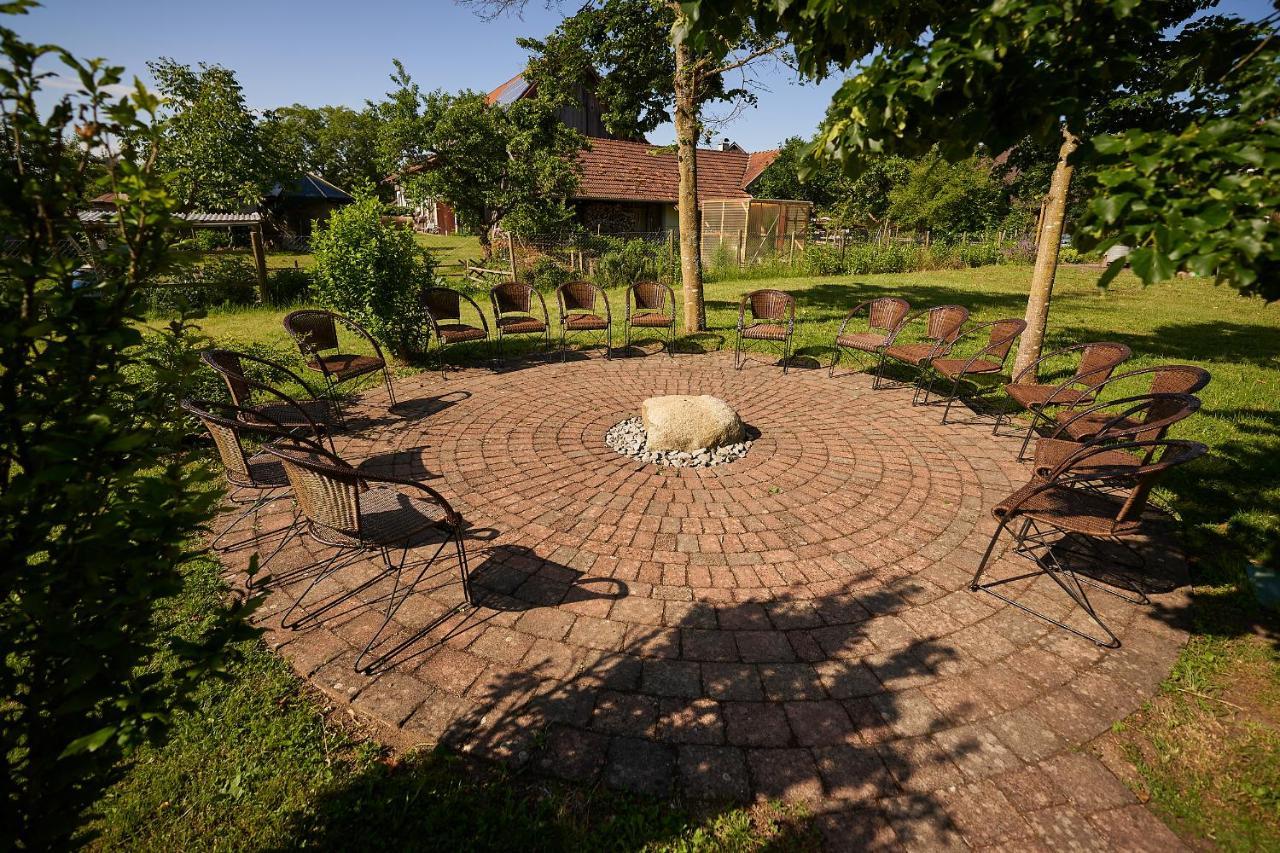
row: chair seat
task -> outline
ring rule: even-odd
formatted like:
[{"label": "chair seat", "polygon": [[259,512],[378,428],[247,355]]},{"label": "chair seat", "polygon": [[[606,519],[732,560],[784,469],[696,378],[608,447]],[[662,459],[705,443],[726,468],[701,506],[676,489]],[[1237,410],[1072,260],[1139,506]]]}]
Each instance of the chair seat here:
[{"label": "chair seat", "polygon": [[968,359],[949,359],[940,358],[932,360],[931,365],[934,369],[945,377],[953,379],[961,375],[970,375],[997,374],[1001,372],[1003,366],[999,363],[987,360],[979,359],[970,364]]},{"label": "chair seat", "polygon": [[484,340],[487,336],[486,330],[466,324],[457,323],[439,326],[439,339],[445,343],[455,343],[476,340]]},{"label": "chair seat", "polygon": [[874,332],[864,332],[840,335],[837,336],[836,341],[837,346],[845,347],[867,352],[878,352],[888,341],[888,335]]},{"label": "chair seat", "polygon": [[383,369],[386,364],[383,360],[373,356],[340,353],[326,356],[318,356],[307,364],[310,369],[331,374],[343,380]]},{"label": "chair seat", "polygon": [[1128,429],[1141,426],[1141,421],[1130,418],[1117,418],[1117,412],[1098,411],[1084,415],[1073,421],[1080,413],[1070,410],[1063,410],[1055,413],[1055,420],[1063,426],[1065,434],[1077,441],[1087,440],[1097,434],[1099,430],[1108,425],[1113,429]]},{"label": "chair seat", "polygon": [[496,320],[496,325],[506,334],[541,333],[546,331],[546,326],[542,321],[532,317],[516,316],[518,317],[501,317]]},{"label": "chair seat", "polygon": [[[1046,523],[1065,531],[1090,536],[1122,535],[1136,532],[1141,526],[1140,518],[1116,523],[1122,502],[1121,498],[1082,489],[1055,486],[1027,499],[1018,510],[1017,517],[1026,517]],[[991,510],[996,518],[1007,518],[1011,507],[1043,485],[1044,479],[1034,478]]]},{"label": "chair seat", "polygon": [[[332,418],[332,408],[327,400],[308,400],[289,402],[275,400],[253,406],[251,411],[263,415],[263,420],[259,423],[276,424],[286,427],[303,427],[310,426],[306,418],[319,425],[331,424]],[[238,417],[246,423],[255,422],[245,412]]]},{"label": "chair seat", "polygon": [[785,341],[788,336],[788,327],[780,324],[756,323],[744,328],[741,333],[741,337],[747,339]]},{"label": "chair seat", "polygon": [[1023,407],[1027,409],[1048,404],[1052,396],[1052,405],[1070,405],[1091,401],[1094,395],[1086,391],[1045,384],[1009,384],[1004,386],[1005,393]]},{"label": "chair seat", "polygon": [[[1037,474],[1044,476],[1082,449],[1083,445],[1077,442],[1060,439],[1040,438],[1036,445],[1033,466]],[[1106,450],[1090,456],[1086,462],[1073,468],[1073,472],[1086,473],[1091,470],[1106,470],[1113,473],[1116,469],[1137,468],[1143,460],[1123,450]]]},{"label": "chair seat", "polygon": [[360,519],[362,529],[358,535],[355,531],[342,531],[332,528],[316,528],[314,532],[317,538],[329,544],[349,546],[372,545],[400,545],[433,526],[443,524],[446,520],[442,509],[435,503],[414,498],[391,487],[374,487],[360,493]]},{"label": "chair seat", "polygon": [[565,327],[571,330],[604,330],[608,328],[608,323],[605,319],[593,314],[575,314],[566,316],[564,321]]},{"label": "chair seat", "polygon": [[657,313],[642,313],[630,315],[630,325],[639,327],[664,328],[672,325],[674,319],[674,315],[661,314]]},{"label": "chair seat", "polygon": [[885,355],[898,361],[915,365],[923,365],[935,351],[935,343],[917,343],[915,344],[896,344],[885,348]]}]

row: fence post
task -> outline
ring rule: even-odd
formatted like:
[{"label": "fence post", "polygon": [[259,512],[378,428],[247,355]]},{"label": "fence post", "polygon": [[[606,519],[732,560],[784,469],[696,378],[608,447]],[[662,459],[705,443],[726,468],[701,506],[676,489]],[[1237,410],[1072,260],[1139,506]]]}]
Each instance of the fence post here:
[{"label": "fence post", "polygon": [[746,254],[747,229],[744,228],[739,230],[738,261],[739,268],[745,264]]},{"label": "fence post", "polygon": [[518,273],[513,234],[507,233],[507,241],[509,253],[509,260],[511,276],[512,281],[518,281]]},{"label": "fence post", "polygon": [[250,230],[250,238],[251,248],[255,263],[258,283],[258,297],[260,303],[266,304],[269,298],[267,272],[261,227]]}]

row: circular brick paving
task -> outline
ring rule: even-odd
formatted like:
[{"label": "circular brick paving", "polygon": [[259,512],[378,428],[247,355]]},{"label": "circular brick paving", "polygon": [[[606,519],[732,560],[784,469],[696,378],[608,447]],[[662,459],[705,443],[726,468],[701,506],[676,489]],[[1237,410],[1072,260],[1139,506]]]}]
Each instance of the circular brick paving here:
[{"label": "circular brick paving", "polygon": [[[258,613],[269,642],[320,689],[371,717],[400,745],[438,741],[568,778],[661,795],[740,801],[762,796],[802,801],[820,815],[832,841],[981,845],[1037,838],[1052,844],[1085,839],[1172,838],[1099,763],[1076,750],[1140,704],[1167,672],[1185,636],[1175,625],[1187,602],[1179,591],[1153,595],[1154,606],[1138,607],[1098,594],[1094,603],[1125,645],[1106,652],[966,586],[994,527],[988,509],[1028,477],[1013,457],[1019,442],[977,423],[940,425],[937,408],[911,407],[909,390],[872,391],[864,375],[781,370],[758,363],[736,372],[727,357],[714,355],[532,363],[504,372],[426,373],[398,382],[395,414],[375,392],[362,399],[338,451],[372,471],[426,480],[466,517],[475,608],[463,608],[456,563],[440,563],[413,589],[377,651],[391,656],[373,675],[353,672],[354,655],[378,626],[392,586],[375,561],[358,560],[320,583],[306,605],[322,615],[303,631],[280,629],[279,614],[329,551],[303,538],[292,539],[270,567],[268,604]],[[709,469],[668,469],[624,458],[603,444],[604,432],[652,395],[706,393],[728,400],[761,435],[744,460]],[[1044,579],[1020,588],[1025,599],[1074,621],[1067,599]],[[999,575],[1026,571],[1026,561],[1005,554],[995,565]],[[233,569],[248,562],[240,551],[224,558]],[[288,518],[283,500],[270,518]]]}]

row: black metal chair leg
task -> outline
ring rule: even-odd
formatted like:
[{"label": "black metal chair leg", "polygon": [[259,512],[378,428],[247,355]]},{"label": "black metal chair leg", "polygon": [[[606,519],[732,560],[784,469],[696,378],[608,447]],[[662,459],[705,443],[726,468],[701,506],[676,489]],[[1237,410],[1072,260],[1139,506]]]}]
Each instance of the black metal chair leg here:
[{"label": "black metal chair leg", "polygon": [[960,380],[958,376],[953,383],[953,386],[947,400],[942,419],[942,424],[947,425],[949,412],[953,402],[957,399]]}]

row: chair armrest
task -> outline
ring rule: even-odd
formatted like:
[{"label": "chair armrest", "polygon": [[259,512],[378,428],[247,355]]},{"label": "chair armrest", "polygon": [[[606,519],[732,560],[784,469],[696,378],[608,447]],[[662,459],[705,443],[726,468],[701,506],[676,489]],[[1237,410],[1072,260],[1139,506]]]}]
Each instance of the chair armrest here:
[{"label": "chair armrest", "polygon": [[386,360],[382,350],[376,339],[365,329],[353,319],[340,315],[335,315],[340,322],[349,329],[355,332],[364,338],[367,342],[371,344],[376,354],[385,364]]},{"label": "chair armrest", "polygon": [[906,316],[902,320],[892,332],[885,343],[886,347],[894,344],[899,334],[908,326],[916,320],[926,316],[930,309],[925,308],[911,313]]},{"label": "chair armrest", "polygon": [[1091,344],[1076,344],[1046,353],[1043,353],[1036,359],[1028,365],[1010,380],[1012,384],[1019,384],[1023,377],[1030,373],[1033,375],[1041,363],[1050,359],[1070,352],[1084,349]]},{"label": "chair armrest", "polygon": [[866,301],[856,306],[847,313],[837,332],[836,338],[844,334],[848,325],[856,314],[864,309],[868,309],[872,301]]},{"label": "chair armrest", "polygon": [[479,317],[487,339],[490,334],[490,332],[485,315],[483,311],[473,298],[464,293],[458,294],[473,307]]}]

